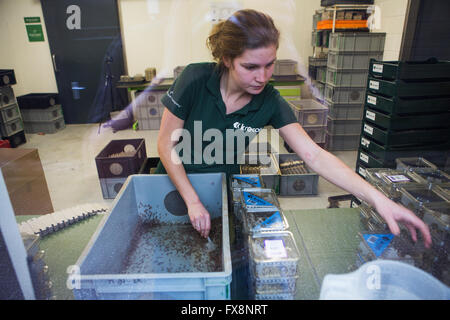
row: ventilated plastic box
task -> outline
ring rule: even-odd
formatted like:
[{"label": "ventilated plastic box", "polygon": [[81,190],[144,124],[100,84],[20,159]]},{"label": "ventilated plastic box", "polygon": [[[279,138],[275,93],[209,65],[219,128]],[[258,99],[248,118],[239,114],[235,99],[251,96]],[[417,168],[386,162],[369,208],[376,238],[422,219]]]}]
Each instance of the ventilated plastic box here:
[{"label": "ventilated plastic box", "polygon": [[357,265],[359,266],[367,262],[372,261],[377,259],[398,261],[406,263],[411,265],[415,265],[418,254],[412,245],[399,236],[395,236],[390,233],[386,233],[378,232],[374,233],[370,232],[360,232],[358,236],[360,243],[357,252]]},{"label": "ventilated plastic box", "polygon": [[328,58],[327,57],[323,58],[320,58],[309,56],[308,59],[309,66],[321,66],[326,67],[327,65]]},{"label": "ventilated plastic box", "polygon": [[125,139],[121,140],[111,140],[100,152],[95,159],[99,178],[111,178],[126,177],[133,174],[137,174],[147,158],[145,140],[143,139]]},{"label": "ventilated plastic box", "polygon": [[399,170],[410,170],[418,168],[424,168],[433,169],[437,170],[437,166],[432,163],[424,158],[420,157],[409,157],[407,158],[397,158],[396,161],[397,167],[395,167]]},{"label": "ventilated plastic box", "polygon": [[400,201],[404,206],[413,210],[422,210],[424,203],[441,203],[446,201],[445,197],[441,194],[437,192],[433,189],[425,185],[421,184],[416,184],[414,185],[405,185],[400,187],[399,190],[401,197]]},{"label": "ventilated plastic box", "polygon": [[249,235],[253,235],[257,233],[264,232],[275,232],[286,231],[289,227],[288,222],[282,210],[277,208],[277,209],[248,208],[242,211],[244,232]]},{"label": "ventilated plastic box", "polygon": [[275,63],[273,74],[274,76],[295,75],[297,74],[297,62],[293,60],[289,59],[279,59],[281,60],[276,60]]},{"label": "ventilated plastic box", "polygon": [[389,232],[389,228],[388,225],[375,209],[362,201],[358,208],[360,209],[360,217],[364,228],[369,232]]},{"label": "ventilated plastic box", "polygon": [[[134,113],[135,117],[138,121],[141,129],[141,124],[150,120],[160,120],[164,109],[164,105],[160,101],[162,97],[165,93],[165,91],[141,91],[136,93],[134,104]],[[159,126],[155,129],[159,129]]]},{"label": "ventilated plastic box", "polygon": [[343,151],[358,150],[358,145],[360,134],[333,134],[329,132],[326,132],[326,136],[325,149],[331,151]]},{"label": "ventilated plastic box", "polygon": [[327,102],[338,104],[352,104],[363,105],[366,93],[366,87],[340,87],[332,86],[326,83],[324,93],[324,97]]},{"label": "ventilated plastic box", "polygon": [[385,146],[405,146],[410,145],[415,146],[430,143],[436,144],[440,142],[444,143],[449,141],[447,137],[450,135],[450,128],[426,129],[395,131],[379,128],[370,123],[363,122],[363,133],[371,138]]},{"label": "ventilated plastic box", "polygon": [[392,81],[380,79],[370,76],[368,76],[368,80],[367,87],[369,91],[375,93],[389,97],[424,97],[443,96],[447,95],[450,90],[450,79],[436,79],[418,82],[419,81],[390,80]]},{"label": "ventilated plastic box", "polygon": [[276,157],[272,154],[259,154],[249,153],[244,155],[244,163],[240,167],[240,174],[258,174],[260,175],[265,186],[265,188],[269,188],[273,190],[277,194],[279,194],[279,190],[280,176],[279,166]]},{"label": "ventilated plastic box", "polygon": [[339,119],[343,120],[348,119],[362,119],[363,117],[363,112],[364,108],[360,105],[346,104],[336,104],[331,102],[325,101],[325,103],[328,107],[328,115],[331,117],[335,119]]},{"label": "ventilated plastic box", "polygon": [[249,266],[255,277],[261,279],[287,277],[295,277],[298,273],[298,264],[300,257],[300,255],[294,239],[291,232],[285,231],[286,232],[270,233],[260,233],[248,237],[249,249]]},{"label": "ventilated plastic box", "polygon": [[344,52],[383,52],[384,48],[386,33],[371,33],[361,32],[359,33],[331,33],[329,43],[329,51]]},{"label": "ventilated plastic box", "polygon": [[383,112],[387,114],[412,114],[423,113],[444,112],[448,111],[448,107],[450,104],[450,97],[440,97],[414,98],[414,99],[398,97],[387,97],[367,91],[366,101],[366,105]]},{"label": "ventilated plastic box", "polygon": [[118,178],[101,178],[99,179],[102,192],[102,195],[104,199],[114,199],[117,195],[121,189],[127,178],[128,177],[120,177]]},{"label": "ventilated plastic box", "polygon": [[[298,156],[294,153],[289,154],[279,154],[279,161],[281,174],[280,179],[280,196],[288,196],[311,195],[318,195],[318,182],[319,176],[304,164]],[[295,164],[300,163],[302,164]]]},{"label": "ventilated plastic box", "polygon": [[303,126],[322,126],[327,124],[327,118],[328,108],[324,105],[317,101],[313,99],[302,99],[300,100],[296,100],[290,101],[290,103],[299,123]]},{"label": "ventilated plastic box", "polygon": [[433,235],[438,241],[442,242],[441,245],[448,244],[450,241],[450,202],[442,202],[440,203],[427,203],[423,205],[423,213],[424,211],[423,219],[425,223],[429,226],[430,230]]},{"label": "ventilated plastic box", "polygon": [[0,124],[1,133],[3,137],[8,137],[13,135],[24,130],[24,125],[22,120],[19,116],[18,118],[11,120],[7,122],[1,123]]},{"label": "ventilated plastic box", "polygon": [[410,115],[387,115],[377,110],[366,107],[364,114],[364,120],[367,122],[373,123],[382,128],[394,130],[398,131],[403,130],[423,129],[430,128],[443,128],[447,127],[450,120],[450,112],[443,113]]},{"label": "ventilated plastic box", "polygon": [[58,119],[62,117],[63,117],[62,105],[54,105],[44,109],[24,109],[21,111],[22,119],[27,122],[30,121],[50,121]]},{"label": "ventilated plastic box", "polygon": [[44,109],[59,103],[59,97],[57,93],[32,93],[16,97],[20,109]]},{"label": "ventilated plastic box", "polygon": [[362,121],[361,119],[334,119],[330,117],[328,117],[327,122],[327,132],[334,135],[353,135],[360,134],[361,131]]},{"label": "ventilated plastic box", "polygon": [[144,118],[139,118],[138,121],[138,126],[139,130],[158,130],[160,129],[161,121],[161,117],[157,118],[150,119]]},{"label": "ventilated plastic box", "polygon": [[232,207],[233,211],[236,216],[240,221],[242,220],[241,211],[241,193],[243,189],[248,189],[255,188],[257,189],[264,188],[264,184],[260,175],[256,174],[235,174],[230,177],[230,188],[232,197],[231,202]]},{"label": "ventilated plastic box", "polygon": [[241,192],[240,198],[242,210],[253,209],[277,209],[281,208],[277,197],[273,189],[255,188],[243,188]]},{"label": "ventilated plastic box", "polygon": [[9,86],[15,84],[16,84],[16,80],[14,70],[12,69],[0,69],[0,86]]},{"label": "ventilated plastic box", "polygon": [[370,67],[369,71],[372,76],[394,80],[398,79],[407,80],[430,79],[439,79],[450,78],[450,61],[440,61],[434,58],[423,61],[380,61],[376,59],[370,61]]},{"label": "ventilated plastic box", "polygon": [[339,87],[362,87],[366,83],[368,74],[368,70],[341,70],[330,67],[326,68],[326,83],[329,85]]},{"label": "ventilated plastic box", "polygon": [[345,52],[329,51],[327,63],[327,67],[336,69],[357,70],[363,70],[367,72],[369,67],[370,61],[371,58],[382,59],[383,55],[383,52]]},{"label": "ventilated plastic box", "polygon": [[2,107],[0,107],[0,122],[1,122],[5,123],[21,117],[21,114],[17,104],[10,104],[10,105]]},{"label": "ventilated plastic box", "polygon": [[213,173],[209,174],[188,174],[188,178],[210,214],[213,226],[217,227],[211,231],[210,236],[213,241],[217,241],[216,250],[206,250],[207,240],[203,238],[193,229],[185,210],[180,210],[185,206],[167,175],[134,175],[129,177],[113,203],[110,214],[105,216],[76,263],[79,273],[67,279],[73,286],[74,297],[81,300],[102,299],[148,299],[165,300],[184,299],[193,300],[230,299],[231,265],[226,187],[226,178],[224,173]]},{"label": "ventilated plastic box", "polygon": [[411,175],[419,182],[425,184],[446,184],[450,183],[450,175],[449,175],[443,171],[429,168],[419,168],[415,169],[411,169]]},{"label": "ventilated plastic box", "polygon": [[325,142],[326,128],[327,128],[326,125],[322,125],[324,126],[304,126],[303,128],[308,135],[314,142],[319,144]]},{"label": "ventilated plastic box", "polygon": [[7,139],[10,143],[11,148],[15,148],[22,144],[26,143],[26,139],[25,132],[22,130],[10,136],[4,137],[4,139]]},{"label": "ventilated plastic box", "polygon": [[3,86],[5,87],[0,87],[0,108],[3,107],[7,106],[13,103],[16,103],[16,101],[14,93],[12,87],[8,86]]},{"label": "ventilated plastic box", "polygon": [[64,129],[65,127],[65,121],[63,116],[47,121],[24,121],[24,128],[26,133],[45,133],[50,134],[55,133]]}]

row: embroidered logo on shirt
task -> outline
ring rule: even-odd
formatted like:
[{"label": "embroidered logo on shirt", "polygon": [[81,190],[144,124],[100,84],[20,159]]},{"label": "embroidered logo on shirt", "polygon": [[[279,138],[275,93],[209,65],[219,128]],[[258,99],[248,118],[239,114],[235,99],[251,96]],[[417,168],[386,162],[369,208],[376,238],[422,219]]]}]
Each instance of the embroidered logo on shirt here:
[{"label": "embroidered logo on shirt", "polygon": [[245,125],[239,122],[235,122],[233,125],[234,128],[237,129],[241,130],[245,132],[250,132],[259,133],[262,128],[253,128],[249,126],[245,126]]}]

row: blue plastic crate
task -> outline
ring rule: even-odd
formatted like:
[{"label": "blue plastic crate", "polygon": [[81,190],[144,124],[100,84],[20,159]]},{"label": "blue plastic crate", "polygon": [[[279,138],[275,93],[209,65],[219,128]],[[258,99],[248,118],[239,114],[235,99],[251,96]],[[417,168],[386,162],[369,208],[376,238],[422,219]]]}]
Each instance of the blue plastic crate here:
[{"label": "blue plastic crate", "polygon": [[[168,240],[153,236],[161,233],[156,232],[158,227],[175,228],[184,228],[197,234],[190,224],[188,215],[183,213],[183,202],[167,175],[130,175],[114,201],[110,214],[104,218],[77,262],[74,270],[80,271],[72,273],[68,280],[72,285],[75,299],[182,299],[197,300],[230,299],[231,263],[229,236],[226,179],[223,173],[189,174],[188,177],[211,216],[212,221],[220,221],[222,227],[214,231],[219,240],[215,271],[198,271],[198,265],[210,262],[212,251],[205,250],[195,251],[195,244],[184,245],[177,242],[181,239],[186,240],[184,232],[167,232]],[[136,242],[136,234],[142,234],[145,242]],[[188,254],[179,251],[180,247],[192,251]],[[145,233],[138,232],[145,225]],[[214,241],[214,236],[211,231],[210,236]],[[207,239],[201,239],[207,244]]]}]

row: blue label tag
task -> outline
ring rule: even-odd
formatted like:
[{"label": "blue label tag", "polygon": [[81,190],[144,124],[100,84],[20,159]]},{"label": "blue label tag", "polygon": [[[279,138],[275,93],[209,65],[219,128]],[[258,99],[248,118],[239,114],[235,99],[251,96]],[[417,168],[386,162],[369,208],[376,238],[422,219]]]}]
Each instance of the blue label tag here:
[{"label": "blue label tag", "polygon": [[366,242],[371,249],[374,253],[376,257],[379,257],[392,241],[395,235],[391,234],[364,234],[363,237]]},{"label": "blue label tag", "polygon": [[258,231],[262,229],[263,228],[270,228],[270,227],[275,225],[280,224],[283,222],[282,218],[278,210],[277,212],[276,212],[264,221],[253,228],[254,231]]},{"label": "blue label tag", "polygon": [[254,186],[257,187],[261,187],[260,179],[256,177],[234,177],[235,179],[240,180],[244,182]]},{"label": "blue label tag", "polygon": [[251,193],[243,191],[245,192],[243,192],[245,204],[246,204],[250,206],[265,206],[269,207],[270,206],[274,206],[273,204]]}]

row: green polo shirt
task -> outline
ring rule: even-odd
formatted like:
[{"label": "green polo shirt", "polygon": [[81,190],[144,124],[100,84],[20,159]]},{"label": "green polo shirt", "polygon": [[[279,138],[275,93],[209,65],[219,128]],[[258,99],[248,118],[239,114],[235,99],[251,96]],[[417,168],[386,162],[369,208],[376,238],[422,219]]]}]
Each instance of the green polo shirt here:
[{"label": "green polo shirt", "polygon": [[[216,68],[216,63],[195,63],[187,66],[177,78],[171,87],[163,97],[161,101],[170,112],[184,121],[184,129],[182,137],[176,147],[187,173],[222,172],[229,174],[239,173],[239,160],[253,137],[266,126],[270,125],[276,129],[297,121],[289,105],[271,84],[267,84],[261,93],[253,96],[251,101],[241,109],[226,115],[226,107],[222,99],[220,88],[220,76]],[[167,173],[160,162],[155,173]]]}]

